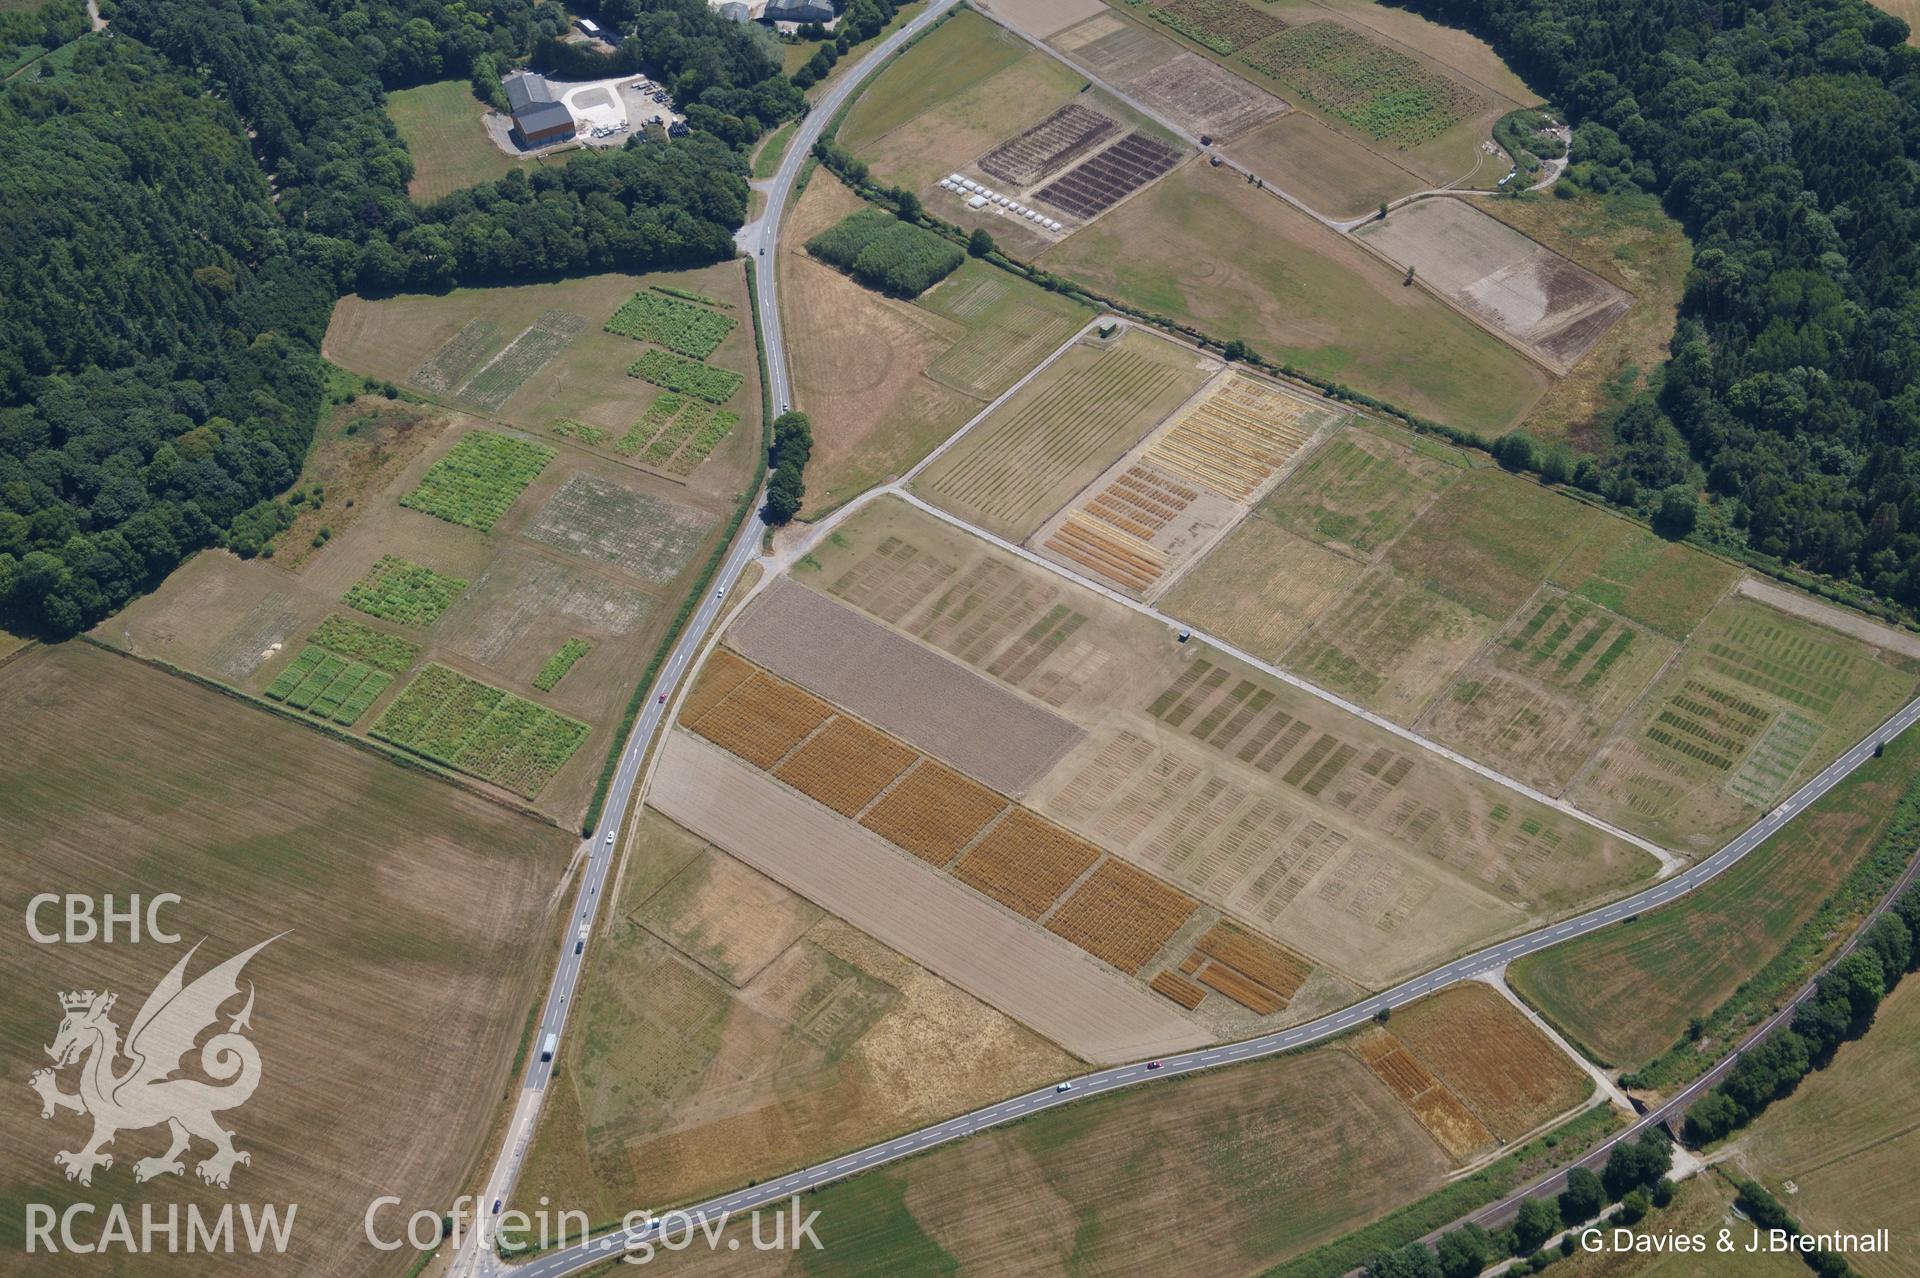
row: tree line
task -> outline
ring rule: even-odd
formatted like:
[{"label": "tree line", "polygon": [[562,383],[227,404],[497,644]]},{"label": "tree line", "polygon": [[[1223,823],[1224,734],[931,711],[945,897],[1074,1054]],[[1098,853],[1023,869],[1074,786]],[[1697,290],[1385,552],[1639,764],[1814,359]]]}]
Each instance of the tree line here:
[{"label": "tree line", "polygon": [[1440,21],[1477,31],[1576,122],[1570,177],[1603,190],[1631,186],[1657,192],[1696,246],[1669,358],[1652,389],[1623,406],[1612,421],[1612,447],[1592,481],[1610,497],[1644,499],[1677,487],[1710,494],[1716,525],[1757,551],[1863,586],[1910,607],[1920,603],[1920,179],[1920,50],[1905,45],[1907,23],[1856,0],[1496,0],[1409,0]]},{"label": "tree line", "polygon": [[1691,1143],[1710,1144],[1752,1121],[1775,1100],[1790,1094],[1807,1074],[1830,1063],[1839,1045],[1867,1031],[1881,1002],[1905,975],[1920,965],[1920,884],[1906,889],[1862,935],[1857,946],[1820,979],[1813,994],[1795,1011],[1789,1026],[1744,1054],[1722,1082],[1689,1109],[1685,1122],[1685,1136]]},{"label": "tree line", "polygon": [[1664,1207],[1671,1201],[1673,1186],[1666,1176],[1672,1165],[1672,1147],[1663,1133],[1652,1127],[1635,1139],[1616,1143],[1599,1173],[1582,1166],[1570,1169],[1563,1192],[1553,1197],[1528,1198],[1520,1204],[1511,1225],[1492,1232],[1470,1222],[1443,1233],[1431,1248],[1419,1240],[1378,1253],[1365,1264],[1366,1278],[1471,1278],[1490,1265],[1511,1257],[1533,1261],[1528,1267],[1538,1272],[1551,1259],[1539,1251],[1546,1240],[1564,1229],[1580,1226],[1599,1217],[1613,1202],[1622,1204],[1614,1219],[1625,1225],[1634,1224],[1655,1207]]}]

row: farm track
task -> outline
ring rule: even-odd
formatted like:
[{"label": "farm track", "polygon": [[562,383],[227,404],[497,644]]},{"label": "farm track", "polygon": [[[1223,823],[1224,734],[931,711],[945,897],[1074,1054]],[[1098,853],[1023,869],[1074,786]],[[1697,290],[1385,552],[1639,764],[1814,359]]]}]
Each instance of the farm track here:
[{"label": "farm track", "polygon": [[[682,1208],[688,1226],[760,1207],[1038,1111],[1149,1081],[1294,1050],[1345,1032],[1396,1006],[1411,1003],[1456,982],[1500,971],[1511,961],[1673,901],[1727,870],[1873,755],[1875,744],[1920,722],[1920,699],[1914,699],[1715,854],[1641,892],[1461,958],[1334,1013],[1289,1029],[1242,1042],[1169,1056],[1154,1073],[1139,1063],[1106,1069],[1075,1079],[1071,1092],[1033,1091],[777,1178]],[[799,126],[770,190],[766,215],[741,231],[742,244],[759,250],[754,259],[772,399],[784,410],[791,397],[773,266],[779,226],[801,167],[823,127],[875,70],[958,2],[933,0],[927,9],[878,46],[826,94]],[[480,1202],[509,1196],[532,1138],[553,1069],[535,1054]],[[595,1268],[656,1236],[657,1221],[550,1252],[510,1270],[527,1278],[554,1278]],[[606,807],[602,828],[620,830],[634,800],[639,768],[654,734],[665,723],[664,707],[652,688],[630,735]],[[1676,1113],[1789,1016],[1812,989],[1811,982],[1789,1006],[1753,1032],[1720,1067],[1593,1153],[1599,1159],[1612,1144]],[[701,648],[721,609],[718,593],[702,600],[654,687],[672,688]],[[584,959],[564,947],[535,1034],[559,1033]],[[583,844],[584,867],[576,903],[590,923],[612,859],[611,838]],[[871,495],[890,492],[927,509],[902,486],[1059,356],[1058,350],[897,482]],[[491,1274],[503,1269],[482,1227],[471,1234],[449,1270],[462,1275]],[[751,560],[765,526],[750,518],[716,578],[724,592]],[[1352,228],[1328,220],[1283,192],[1266,188],[1342,233]],[[1515,1209],[1517,1197],[1478,1213],[1492,1221]],[[817,537],[865,502],[861,500],[815,530]],[[1085,583],[1130,607],[1153,611],[1108,589]]]}]

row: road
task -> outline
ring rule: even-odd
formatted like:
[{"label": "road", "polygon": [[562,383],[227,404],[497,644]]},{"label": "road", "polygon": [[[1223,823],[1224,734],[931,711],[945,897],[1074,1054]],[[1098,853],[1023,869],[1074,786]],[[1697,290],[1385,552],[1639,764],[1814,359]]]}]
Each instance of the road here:
[{"label": "road", "polygon": [[1423,1240],[1430,1243],[1449,1230],[1469,1221],[1490,1230],[1502,1227],[1516,1217],[1520,1203],[1529,1198],[1553,1195],[1565,1187],[1567,1175],[1576,1165],[1598,1170],[1616,1144],[1635,1138],[1652,1127],[1681,1122],[1690,1106],[1725,1077],[1734,1068],[1741,1056],[1788,1023],[1804,1002],[1816,993],[1820,980],[1854,949],[1866,931],[1916,879],[1920,879],[1920,859],[1913,860],[1851,935],[1778,1012],[1748,1032],[1733,1051],[1702,1076],[1573,1163],[1540,1178],[1512,1194],[1426,1236]]},{"label": "road", "polygon": [[[1630,897],[1454,961],[1337,1012],[1251,1040],[1098,1071],[1053,1088],[1023,1094],[811,1167],[676,1211],[674,1229],[770,1205],[875,1166],[1053,1107],[1157,1079],[1291,1051],[1344,1032],[1386,1010],[1418,999],[1446,986],[1661,905],[1722,873],[1872,755],[1874,745],[1920,720],[1918,698],[1714,855]],[[549,1033],[562,1038],[587,947],[578,943],[579,924],[592,924],[615,852],[615,836],[624,827],[645,752],[667,709],[662,699],[699,652],[722,607],[722,594],[755,556],[765,528],[757,516],[748,520],[649,693],[625,747],[597,834],[580,848],[585,866],[532,1044],[532,1058],[480,1204],[486,1221],[493,1203],[510,1197],[540,1113],[553,1067],[537,1050]],[[834,82],[799,126],[772,181],[764,214],[737,236],[755,271],[771,396],[777,412],[791,405],[792,392],[778,305],[777,236],[800,171],[822,129],[874,69],[959,1],[935,0],[928,9],[894,33]],[[658,1235],[658,1221],[543,1254],[510,1270],[518,1278],[550,1278],[582,1272]],[[501,1270],[483,1229],[471,1231],[450,1269],[456,1275],[482,1275]]]},{"label": "road", "polygon": [[[1920,721],[1920,699],[1914,700],[1793,793],[1789,798],[1713,855],[1669,879],[1625,899],[1456,960],[1349,1007],[1295,1027],[1249,1040],[1167,1057],[1155,1068],[1144,1062],[1110,1068],[1080,1077],[1061,1087],[1028,1092],[814,1166],[676,1211],[671,1220],[676,1239],[687,1222],[695,1224],[774,1204],[845,1177],[1050,1108],[1143,1083],[1298,1049],[1341,1033],[1374,1018],[1379,1012],[1412,1002],[1436,990],[1667,903],[1724,872],[1872,756],[1875,746]],[[659,1235],[659,1222],[652,1221],[546,1254],[512,1270],[517,1277],[552,1278],[577,1273]],[[1711,1075],[1658,1112],[1674,1112],[1715,1077]],[[1512,1201],[1485,1209],[1493,1214]],[[1592,1156],[1602,1158],[1611,1141]],[[1780,1013],[1775,1022],[1791,1014],[1791,1008]]]},{"label": "road", "polygon": [[[562,1040],[590,943],[592,928],[647,750],[667,711],[666,696],[694,660],[723,606],[724,596],[758,552],[766,528],[757,511],[745,521],[736,540],[651,687],[628,737],[596,831],[575,854],[584,865],[555,967],[529,1048],[530,1060],[494,1164],[479,1200],[483,1220],[490,1220],[492,1205],[510,1199],[539,1119],[554,1066],[540,1051],[549,1034]],[[791,407],[792,391],[778,303],[778,232],[799,174],[826,123],[875,68],[959,1],[937,0],[876,47],[831,85],[797,128],[772,184],[764,214],[736,236],[754,271],[770,398],[776,413]],[[451,1274],[467,1276],[492,1273],[501,1268],[484,1229],[470,1231],[450,1267]],[[524,1272],[544,1273],[535,1263]]]}]

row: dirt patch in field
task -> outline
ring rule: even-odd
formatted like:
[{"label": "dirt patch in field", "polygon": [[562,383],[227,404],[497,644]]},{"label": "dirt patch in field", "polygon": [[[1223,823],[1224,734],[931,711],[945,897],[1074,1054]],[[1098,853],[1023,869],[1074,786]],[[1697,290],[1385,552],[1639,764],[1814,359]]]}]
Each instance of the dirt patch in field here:
[{"label": "dirt patch in field", "polygon": [[662,754],[652,798],[658,809],[762,871],[1089,1061],[1116,1061],[1198,1045],[1209,1037],[1198,1025],[1058,938],[1006,912],[944,875],[705,745],[676,732]]},{"label": "dirt patch in field", "polygon": [[1065,54],[1123,92],[1133,95],[1189,133],[1226,140],[1288,110],[1288,103],[1172,42],[1125,21],[1109,11],[1055,34],[1051,42]]},{"label": "dirt patch in field", "polygon": [[845,707],[1002,791],[1017,794],[1078,741],[1083,733],[1068,720],[1033,706],[953,662],[786,578],[770,586],[729,631],[728,641],[753,660]]},{"label": "dirt patch in field", "polygon": [[[249,1034],[260,1054],[260,1086],[248,1103],[219,1117],[253,1161],[233,1168],[231,1192],[202,1185],[193,1168],[212,1148],[196,1140],[184,1174],[135,1183],[135,1162],[166,1151],[165,1129],[124,1130],[88,1188],[64,1180],[53,1153],[83,1146],[89,1126],[80,1114],[43,1121],[32,1101],[8,1107],[0,1126],[10,1156],[0,1186],[11,1202],[92,1203],[100,1221],[110,1203],[133,1213],[190,1203],[212,1219],[230,1200],[300,1204],[291,1244],[283,1257],[144,1256],[141,1274],[193,1275],[270,1272],[347,1278],[391,1274],[394,1256],[367,1245],[360,1224],[372,1194],[394,1192],[409,1202],[451,1203],[487,1151],[489,1107],[509,1094],[509,1069],[554,940],[548,901],[575,839],[469,793],[117,654],[78,641],[21,656],[0,676],[0,733],[10,744],[0,765],[0,839],[7,845],[5,898],[21,902],[50,885],[86,896],[179,893],[163,920],[184,938],[179,945],[6,946],[0,957],[4,1067],[24,1085],[62,1018],[56,991],[88,988],[118,993],[114,1019],[124,1032],[146,996],[196,942],[188,979],[277,934],[241,978],[258,986]],[[227,1000],[222,1026],[242,1000]]]},{"label": "dirt patch in field", "polygon": [[1356,230],[1356,234],[1484,322],[1564,376],[1601,338],[1624,313],[1632,299],[1622,290],[1529,239],[1459,198],[1432,198],[1407,205]]}]

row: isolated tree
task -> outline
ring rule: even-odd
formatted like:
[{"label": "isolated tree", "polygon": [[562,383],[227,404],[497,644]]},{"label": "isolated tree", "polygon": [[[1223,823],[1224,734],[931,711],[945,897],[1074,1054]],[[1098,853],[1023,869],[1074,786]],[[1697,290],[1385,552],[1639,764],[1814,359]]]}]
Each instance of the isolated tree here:
[{"label": "isolated tree", "polygon": [[1379,1253],[1366,1264],[1365,1271],[1368,1278],[1444,1278],[1443,1271],[1433,1252],[1420,1242],[1411,1242],[1399,1248]]},{"label": "isolated tree", "polygon": [[1596,1217],[1608,1201],[1605,1189],[1598,1175],[1584,1167],[1575,1167],[1569,1172],[1566,1186],[1558,1196],[1557,1203],[1561,1221],[1568,1226],[1581,1224]]},{"label": "isolated tree", "polygon": [[1515,1220],[1514,1229],[1517,1250],[1521,1254],[1531,1253],[1562,1227],[1557,1207],[1553,1199],[1531,1198],[1522,1203]]},{"label": "isolated tree", "polygon": [[968,239],[968,253],[975,258],[983,258],[992,254],[996,249],[996,244],[990,233],[984,228],[975,228]]},{"label": "isolated tree", "polygon": [[1634,1188],[1653,1184],[1671,1168],[1671,1148],[1666,1138],[1657,1129],[1649,1128],[1638,1140],[1630,1142],[1623,1141],[1614,1147],[1601,1174],[1603,1184],[1610,1198],[1620,1199]]},{"label": "isolated tree", "polygon": [[1415,266],[1410,264],[1407,268],[1405,276],[1403,280],[1403,287],[1411,286],[1415,279],[1416,275],[1416,270]]},{"label": "isolated tree", "polygon": [[1522,431],[1512,431],[1495,442],[1492,451],[1497,461],[1508,470],[1518,472],[1532,471],[1537,466],[1538,446],[1531,436]]},{"label": "isolated tree", "polygon": [[1621,1204],[1621,1209],[1616,1218],[1621,1225],[1632,1225],[1637,1223],[1646,1216],[1650,1208],[1650,1202],[1646,1189],[1636,1188],[1627,1194]]},{"label": "isolated tree", "polygon": [[1378,215],[1379,219],[1384,221],[1388,215],[1388,203],[1385,201],[1381,201],[1378,206]]},{"label": "isolated tree", "polygon": [[1492,1254],[1491,1243],[1485,1231],[1477,1225],[1469,1223],[1447,1232],[1437,1241],[1435,1250],[1443,1278],[1471,1278],[1481,1272]]}]

